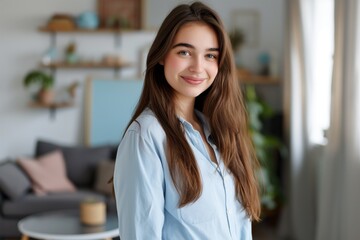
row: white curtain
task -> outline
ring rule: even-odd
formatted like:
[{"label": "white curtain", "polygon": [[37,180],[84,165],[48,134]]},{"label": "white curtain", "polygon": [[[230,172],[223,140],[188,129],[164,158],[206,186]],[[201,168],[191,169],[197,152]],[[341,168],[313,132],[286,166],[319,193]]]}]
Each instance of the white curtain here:
[{"label": "white curtain", "polygon": [[331,115],[328,144],[325,148],[324,157],[319,168],[320,174],[318,205],[317,240],[356,240],[360,239],[360,227],[359,223],[360,211],[360,99],[360,91],[359,87],[360,75],[360,5],[358,0],[335,0],[335,47],[332,90],[331,109]]},{"label": "white curtain", "polygon": [[317,150],[316,145],[310,142],[309,133],[311,118],[311,102],[313,101],[311,85],[310,83],[313,69],[312,58],[312,43],[311,38],[313,31],[313,8],[314,1],[294,0],[288,2],[288,29],[285,61],[284,92],[284,104],[285,120],[290,154],[287,168],[285,173],[288,173],[287,200],[280,224],[280,230],[279,235],[282,237],[291,237],[298,240],[309,240],[314,239],[315,233],[315,208],[316,202],[315,195],[315,176],[316,162],[314,156]]},{"label": "white curtain", "polygon": [[314,117],[312,108],[315,94],[312,89],[313,73],[313,44],[314,28],[313,22],[315,2],[321,0],[290,0],[288,4],[289,16],[285,64],[284,101],[285,122],[287,131],[290,154],[287,168],[289,182],[287,188],[288,203],[285,207],[280,229],[280,235],[289,237],[296,240],[351,240],[360,239],[360,228],[359,224],[360,210],[360,94],[359,88],[360,44],[359,0],[335,0],[335,47],[331,101],[331,114],[330,127],[328,133],[328,144],[324,147],[311,142],[310,135],[311,124]]}]

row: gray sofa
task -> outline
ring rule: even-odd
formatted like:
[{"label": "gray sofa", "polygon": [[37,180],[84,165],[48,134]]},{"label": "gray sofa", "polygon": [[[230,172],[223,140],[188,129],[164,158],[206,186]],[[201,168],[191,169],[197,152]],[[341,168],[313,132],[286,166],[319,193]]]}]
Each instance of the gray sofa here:
[{"label": "gray sofa", "polygon": [[26,173],[15,161],[8,160],[0,162],[0,239],[10,237],[18,237],[21,235],[17,228],[17,224],[20,219],[32,214],[48,211],[68,209],[78,209],[80,202],[87,198],[94,198],[103,200],[107,205],[107,211],[112,212],[116,212],[115,201],[108,189],[104,189],[104,183],[99,183],[100,180],[108,179],[109,175],[112,175],[113,164],[116,154],[116,146],[82,147],[78,147],[65,146],[45,141],[39,140],[36,145],[35,158],[55,150],[60,150],[64,157],[67,176],[77,189],[75,192],[71,192],[51,193],[39,196],[34,193],[31,188],[32,184]]}]

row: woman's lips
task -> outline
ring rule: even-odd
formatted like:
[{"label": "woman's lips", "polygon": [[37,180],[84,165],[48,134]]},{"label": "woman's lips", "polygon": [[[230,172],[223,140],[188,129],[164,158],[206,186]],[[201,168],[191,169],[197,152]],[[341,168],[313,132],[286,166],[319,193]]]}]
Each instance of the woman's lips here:
[{"label": "woman's lips", "polygon": [[192,77],[182,76],[182,79],[188,83],[193,85],[197,85],[202,83],[205,79],[203,78],[196,78]]}]

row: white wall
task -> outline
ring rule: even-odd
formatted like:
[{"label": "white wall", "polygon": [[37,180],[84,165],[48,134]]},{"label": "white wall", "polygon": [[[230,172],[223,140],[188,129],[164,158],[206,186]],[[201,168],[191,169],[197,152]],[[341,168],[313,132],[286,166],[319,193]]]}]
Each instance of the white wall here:
[{"label": "white wall", "polygon": [[[55,119],[50,118],[49,111],[44,109],[33,109],[28,107],[29,93],[22,85],[22,80],[25,74],[31,69],[36,68],[41,57],[49,46],[50,38],[49,34],[37,32],[37,28],[43,25],[53,13],[67,13],[76,15],[84,11],[96,10],[96,0],[83,0],[79,1],[67,0],[34,0],[30,1],[10,0],[1,0],[0,5],[0,161],[7,157],[14,157],[33,154],[36,140],[42,138],[66,144],[83,144],[84,132],[84,80],[88,75],[106,78],[113,78],[115,73],[111,70],[56,70],[56,89],[63,88],[75,80],[80,82],[75,107],[57,110]],[[235,9],[257,9],[261,15],[260,34],[260,45],[255,48],[243,48],[244,61],[250,66],[256,66],[256,57],[260,51],[275,51],[280,57],[280,66],[282,53],[284,21],[284,0],[272,0],[268,1],[256,0],[207,0],[206,2],[217,10],[227,26],[231,26],[231,12]],[[119,53],[129,61],[138,62],[141,49],[150,44],[155,33],[150,31],[135,33],[127,33],[121,36],[121,45],[118,49],[114,47],[114,39],[112,34],[59,34],[57,41],[60,52],[69,41],[74,40],[78,43],[78,54],[98,58],[104,53]],[[149,25],[159,24],[171,8],[181,1],[171,0],[146,0],[146,7],[145,12]],[[121,72],[120,77],[126,78],[137,77],[138,72],[136,67]],[[275,95],[269,97],[277,109],[281,107],[281,98],[275,89]]]},{"label": "white wall", "polygon": [[[242,49],[244,61],[245,65],[250,68],[254,68],[257,64],[257,57],[260,52],[263,51],[273,52],[281,58],[282,54],[285,14],[285,0],[220,0],[204,0],[203,2],[214,8],[219,14],[227,28],[230,29],[232,25],[233,13],[241,9],[258,11],[260,16],[259,36],[260,40],[258,46],[250,48],[246,47]],[[144,12],[149,26],[158,25],[167,14],[171,8],[182,2],[188,2],[190,1],[174,0],[147,0],[146,2],[147,10]],[[150,17],[152,16],[159,16],[156,18]]]}]

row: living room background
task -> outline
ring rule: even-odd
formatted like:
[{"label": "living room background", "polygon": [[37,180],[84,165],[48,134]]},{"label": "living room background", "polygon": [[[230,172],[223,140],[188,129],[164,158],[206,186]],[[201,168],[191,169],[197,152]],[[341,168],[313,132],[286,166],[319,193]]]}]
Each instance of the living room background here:
[{"label": "living room background", "polygon": [[[0,53],[0,64],[1,68],[0,75],[0,162],[8,157],[27,156],[33,155],[36,140],[40,138],[71,145],[84,144],[84,95],[85,79],[89,76],[113,79],[114,75],[114,70],[84,69],[57,70],[55,77],[55,88],[60,90],[74,81],[79,81],[76,99],[74,107],[57,110],[55,118],[51,120],[49,110],[29,108],[28,104],[30,99],[29,93],[24,87],[22,81],[28,71],[37,67],[42,57],[50,45],[50,35],[38,31],[39,27],[45,25],[47,20],[55,13],[63,13],[77,15],[86,11],[96,11],[97,0],[84,0],[80,1],[64,0],[35,0],[31,1],[9,0],[3,0],[0,4]],[[259,44],[254,47],[244,47],[241,54],[245,65],[256,68],[258,55],[263,51],[269,51],[276,52],[281,70],[284,39],[284,22],[286,21],[285,0],[273,0],[269,1],[255,0],[244,0],[240,1],[230,0],[219,1],[213,0],[203,0],[217,10],[226,24],[230,28],[232,19],[231,14],[234,9],[247,9],[259,11]],[[154,31],[146,29],[141,31],[125,33],[120,35],[120,48],[114,48],[114,37],[112,33],[108,33],[92,35],[84,34],[57,34],[57,49],[61,52],[70,41],[76,41],[79,52],[85,54],[89,57],[98,57],[105,53],[119,52],[124,59],[139,64],[141,51],[149,45],[155,35]],[[153,25],[159,23],[171,8],[180,1],[143,0],[147,20]],[[281,86],[261,86],[260,90],[275,110],[282,110]],[[119,78],[132,78],[139,74],[137,66],[119,71]]]}]

